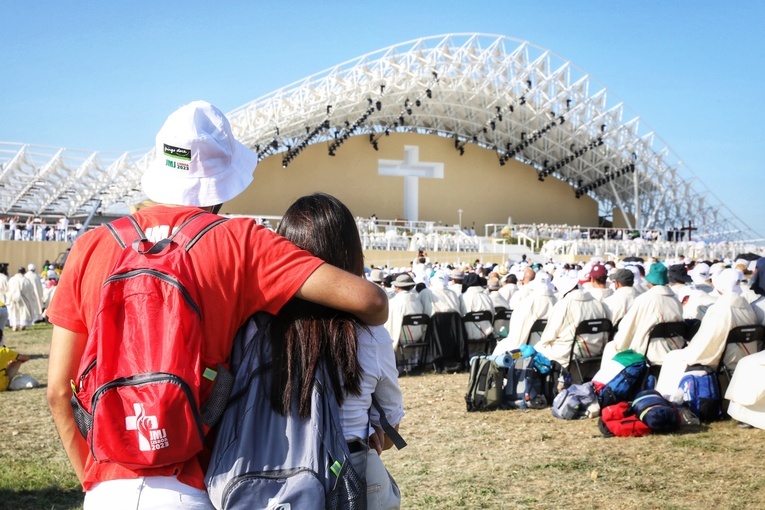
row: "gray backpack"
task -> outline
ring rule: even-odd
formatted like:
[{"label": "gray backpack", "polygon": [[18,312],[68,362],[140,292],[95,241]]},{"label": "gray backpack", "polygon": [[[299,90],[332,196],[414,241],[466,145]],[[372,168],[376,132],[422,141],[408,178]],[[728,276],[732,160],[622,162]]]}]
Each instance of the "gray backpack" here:
[{"label": "gray backpack", "polygon": [[499,408],[502,398],[502,390],[504,369],[500,368],[491,356],[479,355],[481,356],[474,356],[470,361],[470,372],[467,391],[465,395],[466,409],[469,412],[494,410]]},{"label": "gray backpack", "polygon": [[258,313],[240,328],[234,343],[231,359],[231,370],[236,376],[228,406],[218,426],[216,439],[205,480],[211,501],[217,509],[247,509],[292,510],[305,508],[366,509],[366,482],[351,466],[349,450],[342,431],[337,401],[328,381],[325,367],[318,369],[313,389],[311,417],[299,419],[296,403],[288,417],[272,410],[270,399],[271,366],[266,337],[270,316]]},{"label": "gray backpack", "polygon": [[551,410],[553,416],[560,419],[571,420],[588,418],[590,406],[596,401],[596,397],[592,383],[586,383],[582,384],[573,384],[567,388],[563,389],[554,399]]}]

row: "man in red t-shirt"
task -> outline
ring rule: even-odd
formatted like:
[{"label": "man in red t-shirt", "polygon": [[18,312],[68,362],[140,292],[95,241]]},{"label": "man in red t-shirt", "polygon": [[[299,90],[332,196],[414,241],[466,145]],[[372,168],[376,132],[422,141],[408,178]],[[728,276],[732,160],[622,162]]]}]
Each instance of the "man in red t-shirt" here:
[{"label": "man in red t-shirt", "polygon": [[[275,313],[293,296],[352,313],[368,324],[379,325],[387,319],[387,296],[377,285],[323,262],[250,219],[235,218],[217,226],[205,234],[189,253],[202,300],[200,304],[205,340],[202,357],[213,362],[226,362],[236,330],[255,311]],[[95,462],[76,426],[69,402],[72,393],[70,381],[75,379],[98,306],[101,287],[122,249],[104,226],[82,235],[73,246],[47,314],[54,327],[51,342],[47,395],[52,414],[67,454],[86,493],[85,508],[99,508],[105,505],[126,504],[133,509],[138,498],[144,503],[150,500],[161,508],[186,508],[190,501],[199,502],[201,508],[211,508],[204,489],[203,470],[197,458],[179,464],[157,468],[134,470],[117,464]],[[180,108],[169,117],[157,135],[155,158],[142,177],[142,189],[157,205],[139,211],[133,216],[151,242],[166,238],[186,220],[201,210],[217,213],[221,205],[244,191],[251,182],[258,155],[234,139],[228,120],[218,109],[206,102],[197,101]]]}]

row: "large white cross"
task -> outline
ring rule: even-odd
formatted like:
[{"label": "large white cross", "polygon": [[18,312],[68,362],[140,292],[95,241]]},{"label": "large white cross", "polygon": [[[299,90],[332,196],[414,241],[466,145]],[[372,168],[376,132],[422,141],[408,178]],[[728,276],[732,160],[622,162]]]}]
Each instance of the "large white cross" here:
[{"label": "large white cross", "polygon": [[419,162],[419,147],[406,145],[404,149],[404,161],[382,159],[378,161],[378,174],[388,176],[404,176],[404,217],[410,221],[418,221],[418,178],[444,178],[444,164],[433,162]]}]

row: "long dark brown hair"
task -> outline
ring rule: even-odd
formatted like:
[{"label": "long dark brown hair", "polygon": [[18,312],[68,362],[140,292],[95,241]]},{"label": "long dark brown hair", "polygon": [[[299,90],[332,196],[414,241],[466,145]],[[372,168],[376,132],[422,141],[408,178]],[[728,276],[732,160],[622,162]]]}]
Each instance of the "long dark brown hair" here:
[{"label": "long dark brown hair", "polygon": [[[319,305],[294,298],[285,305],[271,323],[271,350],[273,363],[271,395],[272,407],[285,416],[290,410],[293,398],[297,397],[300,417],[310,416],[312,390],[315,373],[322,363],[326,364],[330,384],[340,404],[344,401],[344,392],[356,395],[360,394],[361,369],[357,357],[357,332],[359,327],[365,327],[355,316]],[[354,218],[348,208],[332,195],[316,193],[300,198],[287,210],[276,232],[330,264],[360,277],[364,275],[363,255],[359,234]]]}]

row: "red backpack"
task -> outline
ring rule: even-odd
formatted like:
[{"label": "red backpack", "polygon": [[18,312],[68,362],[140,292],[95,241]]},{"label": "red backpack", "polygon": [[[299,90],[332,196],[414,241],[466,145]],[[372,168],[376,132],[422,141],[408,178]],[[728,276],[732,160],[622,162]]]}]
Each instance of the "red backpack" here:
[{"label": "red backpack", "polygon": [[226,219],[208,213],[199,213],[182,224],[173,235],[154,244],[150,242],[132,217],[121,218],[107,225],[123,250],[102,287],[98,311],[89,335],[79,371],[78,383],[72,382],[73,392],[72,404],[79,429],[87,441],[94,459],[99,462],[115,462],[130,468],[158,467],[188,460],[202,450],[205,433],[222,414],[233,379],[223,366],[202,358],[203,334],[200,300],[188,252],[205,233]]},{"label": "red backpack", "polygon": [[633,413],[629,402],[620,402],[601,409],[601,416],[598,423],[601,433],[606,437],[639,437],[651,434],[651,428],[640,420],[638,416]]}]

